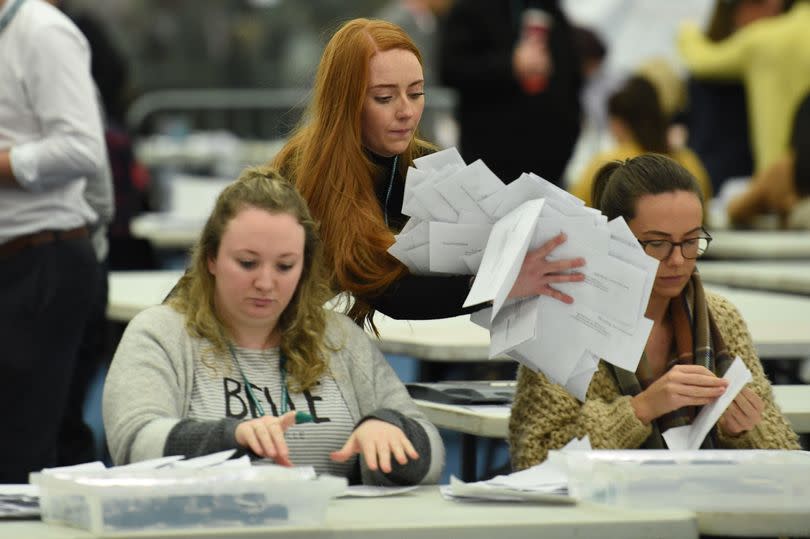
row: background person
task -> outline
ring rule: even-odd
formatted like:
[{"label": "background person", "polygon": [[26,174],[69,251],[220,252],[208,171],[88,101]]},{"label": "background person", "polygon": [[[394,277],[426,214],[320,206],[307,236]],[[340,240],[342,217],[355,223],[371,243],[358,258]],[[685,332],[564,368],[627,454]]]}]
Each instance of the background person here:
[{"label": "background person", "polygon": [[778,215],[782,228],[810,229],[810,92],[799,105],[794,120],[789,148],[780,158],[764,171],[753,178],[746,190],[730,201],[727,210],[730,222],[738,226],[751,225],[760,215],[773,214]]},{"label": "background person", "polygon": [[592,205],[591,192],[596,173],[606,162],[628,159],[646,153],[654,153],[667,154],[682,165],[697,179],[704,200],[709,200],[712,192],[708,175],[696,155],[687,148],[675,148],[670,145],[667,136],[668,122],[661,106],[655,86],[644,77],[637,75],[628,79],[608,100],[608,111],[610,130],[617,143],[616,147],[597,155],[585,169],[578,181],[571,189],[571,193],[585,201],[587,205]]},{"label": "background person", "polygon": [[[458,92],[457,116],[460,130],[460,150],[467,163],[481,158],[506,184],[516,179],[524,172],[533,172],[560,186],[564,170],[576,143],[580,129],[580,91],[582,84],[581,68],[571,25],[556,0],[525,0],[492,2],[488,0],[456,0],[440,26],[439,72],[443,84]],[[528,14],[540,10],[546,19],[541,34],[527,29]],[[526,81],[543,81],[537,84]]]},{"label": "background person", "polygon": [[[86,40],[72,22],[54,7],[41,0],[0,0],[0,139],[0,340],[5,347],[0,362],[0,408],[4,409],[5,441],[0,448],[0,483],[28,482],[28,473],[60,464],[59,429],[66,411],[69,388],[79,352],[80,341],[92,309],[90,299],[96,295],[99,267],[89,235],[101,215],[92,208],[94,203],[113,209],[100,112],[90,71],[90,52]],[[100,197],[91,197],[87,186],[92,180],[99,189]]]},{"label": "background person", "polygon": [[[283,465],[313,465],[317,472],[347,477],[354,482],[381,484],[413,484],[438,480],[445,452],[437,430],[415,406],[401,382],[366,334],[345,316],[322,308],[330,293],[323,277],[320,242],[305,203],[289,182],[274,173],[249,170],[222,192],[193,252],[193,262],[166,303],[141,312],[129,323],[114,358],[104,388],[104,421],[113,460],[119,464],[178,453],[190,457],[235,447]],[[297,425],[294,410],[310,414],[311,422]]]},{"label": "background person", "polygon": [[754,172],[759,173],[773,163],[787,149],[792,119],[799,102],[810,89],[810,33],[806,29],[810,27],[810,0],[796,0],[791,8],[784,14],[759,20],[740,29],[722,42],[711,42],[694,24],[683,27],[678,37],[678,47],[685,64],[694,78],[718,80],[741,80],[745,86],[754,162]]},{"label": "background person", "polygon": [[[687,83],[688,99],[685,121],[688,132],[688,144],[695,152],[707,170],[714,193],[719,193],[722,185],[728,178],[751,177],[753,170],[753,163],[745,89],[740,80],[713,80],[691,77]],[[783,8],[783,0],[716,0],[707,31],[706,36],[712,43],[718,43],[730,37],[734,32],[759,19],[779,14]]]},{"label": "background person", "polygon": [[509,438],[513,468],[524,469],[545,460],[549,450],[561,448],[574,437],[589,436],[592,447],[608,449],[666,448],[662,433],[670,428],[691,423],[700,407],[715,401],[726,390],[727,382],[720,378],[736,356],[740,356],[754,378],[737,396],[702,443],[702,448],[767,449],[799,449],[798,438],[774,403],[772,391],[753,346],[749,332],[737,309],[722,297],[703,289],[695,261],[708,246],[709,237],[703,228],[702,194],[691,173],[664,155],[646,154],[626,161],[608,163],[598,172],[593,191],[595,206],[610,219],[623,217],[647,253],[660,261],[645,315],[654,323],[635,374],[601,361],[588,389],[585,402],[580,402],[562,387],[549,381],[544,375],[521,367],[509,425]]},{"label": "background person", "polygon": [[[428,319],[455,316],[471,310],[461,308],[470,288],[470,276],[416,276],[386,251],[408,218],[401,213],[405,173],[416,157],[433,151],[433,147],[416,136],[425,100],[425,84],[420,53],[406,33],[396,25],[381,20],[355,19],[343,25],[326,45],[316,76],[313,96],[305,122],[296,130],[272,163],[298,188],[319,224],[332,283],[336,291],[349,291],[355,298],[349,314],[358,323],[369,322],[375,310],[399,319]],[[581,280],[583,275],[558,273],[584,264],[581,259],[546,262],[544,257],[565,240],[561,235],[527,256],[511,293],[512,297],[545,294],[570,303],[571,298],[551,287],[555,283]]]}]

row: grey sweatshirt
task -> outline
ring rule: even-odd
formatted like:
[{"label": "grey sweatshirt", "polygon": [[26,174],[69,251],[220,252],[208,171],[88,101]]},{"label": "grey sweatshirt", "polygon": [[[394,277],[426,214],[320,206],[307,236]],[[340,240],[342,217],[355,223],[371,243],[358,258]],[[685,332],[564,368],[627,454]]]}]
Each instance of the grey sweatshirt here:
[{"label": "grey sweatshirt", "polygon": [[[130,322],[119,344],[105,382],[103,401],[103,415],[108,444],[114,463],[120,464],[154,458],[173,453],[182,447],[184,455],[196,454],[237,447],[233,433],[239,420],[193,421],[187,419],[191,400],[194,366],[207,346],[207,341],[191,336],[186,329],[184,316],[167,305],[160,305],[141,312]],[[437,430],[416,407],[405,388],[379,350],[366,333],[345,316],[327,311],[326,343],[336,350],[329,357],[329,369],[337,384],[356,424],[373,416],[402,428],[421,457],[401,467],[394,460],[391,474],[370,471],[361,457],[361,479],[364,484],[393,485],[437,482],[444,463],[444,446]]]}]

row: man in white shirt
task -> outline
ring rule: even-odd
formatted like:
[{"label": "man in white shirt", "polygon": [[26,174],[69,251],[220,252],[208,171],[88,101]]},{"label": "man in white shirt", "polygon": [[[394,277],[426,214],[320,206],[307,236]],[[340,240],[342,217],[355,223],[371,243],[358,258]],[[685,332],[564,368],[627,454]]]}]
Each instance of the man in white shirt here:
[{"label": "man in white shirt", "polygon": [[90,72],[90,52],[85,38],[60,11],[42,0],[0,0],[0,121],[0,313],[0,412],[5,431],[0,449],[0,483],[27,482],[29,472],[54,465],[58,460],[56,439],[80,342],[88,317],[99,268],[88,233],[99,217],[86,200],[86,179],[103,176],[107,164],[100,113]]}]

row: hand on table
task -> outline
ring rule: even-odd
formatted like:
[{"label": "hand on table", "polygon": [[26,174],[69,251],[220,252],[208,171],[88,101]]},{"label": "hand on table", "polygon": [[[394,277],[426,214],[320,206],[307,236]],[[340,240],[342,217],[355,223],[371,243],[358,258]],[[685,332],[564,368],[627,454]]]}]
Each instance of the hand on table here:
[{"label": "hand on table", "polygon": [[292,410],[278,417],[270,416],[264,416],[239,423],[235,432],[236,441],[240,446],[248,448],[261,457],[273,459],[278,465],[293,466],[289,458],[289,453],[285,438],[286,431],[295,424],[295,416],[296,412]]},{"label": "hand on table", "polygon": [[356,454],[362,454],[369,469],[375,471],[379,469],[385,473],[391,473],[391,458],[392,454],[400,465],[405,465],[410,460],[418,459],[419,455],[401,429],[385,421],[374,419],[369,419],[360,424],[355,430],[341,449],[330,454],[332,460],[338,462],[344,462]]}]

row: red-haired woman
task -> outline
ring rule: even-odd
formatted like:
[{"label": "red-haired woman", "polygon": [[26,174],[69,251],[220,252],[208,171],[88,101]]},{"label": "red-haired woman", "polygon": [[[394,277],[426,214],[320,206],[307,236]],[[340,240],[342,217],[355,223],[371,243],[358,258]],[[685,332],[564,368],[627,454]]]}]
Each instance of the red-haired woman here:
[{"label": "red-haired woman", "polygon": [[[305,119],[272,163],[286,177],[292,181],[308,203],[314,218],[318,220],[333,284],[338,291],[348,291],[356,298],[349,314],[358,324],[370,323],[375,309],[393,318],[422,319],[449,317],[463,313],[462,304],[469,291],[470,276],[416,276],[386,251],[408,218],[401,213],[404,187],[404,173],[418,156],[434,151],[432,145],[418,138],[417,131],[425,100],[421,54],[409,36],[398,26],[381,20],[355,19],[343,24],[326,46],[316,76],[312,100]],[[510,297],[544,294],[569,303],[573,299],[549,286],[554,283],[583,280],[580,273],[559,273],[585,264],[582,259],[547,262],[544,258],[565,239],[561,235],[527,255]]]}]

